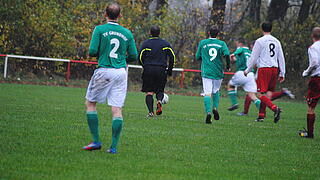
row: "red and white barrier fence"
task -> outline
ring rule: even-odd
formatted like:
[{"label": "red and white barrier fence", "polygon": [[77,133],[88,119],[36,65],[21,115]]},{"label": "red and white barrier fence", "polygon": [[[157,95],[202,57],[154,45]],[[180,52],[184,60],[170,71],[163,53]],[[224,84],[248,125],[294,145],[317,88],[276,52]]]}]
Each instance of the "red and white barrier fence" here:
[{"label": "red and white barrier fence", "polygon": [[[28,56],[14,55],[0,54],[0,57],[5,57],[4,64],[4,73],[3,77],[6,78],[7,78],[7,74],[8,62],[9,58],[24,59],[38,60],[49,61],[65,62],[68,63],[67,68],[66,76],[66,80],[69,81],[70,77],[71,65],[71,63],[93,64],[99,64],[95,61],[96,62],[88,61],[82,61],[69,59],[55,58],[40,57]],[[183,88],[183,83],[185,76],[185,72],[201,72],[200,70],[190,69],[177,68],[173,68],[173,71],[180,72],[181,72],[180,84],[180,88]],[[128,68],[135,68],[142,69],[142,66],[138,65],[130,65],[129,63]],[[234,73],[230,72],[224,72],[224,74],[231,75],[235,74]]]}]

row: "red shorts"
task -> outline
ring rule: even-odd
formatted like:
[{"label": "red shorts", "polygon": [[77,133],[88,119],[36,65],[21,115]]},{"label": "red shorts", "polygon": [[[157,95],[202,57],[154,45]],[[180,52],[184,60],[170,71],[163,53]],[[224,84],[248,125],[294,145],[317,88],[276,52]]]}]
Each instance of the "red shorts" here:
[{"label": "red shorts", "polygon": [[311,78],[308,84],[308,89],[307,102],[309,106],[315,108],[320,98],[320,77],[311,77]]},{"label": "red shorts", "polygon": [[258,76],[256,81],[257,83],[257,91],[260,92],[264,93],[268,91],[272,91],[273,92],[275,90],[278,77],[279,72],[278,68],[274,67],[268,68],[269,67],[265,67],[263,68],[259,68],[257,74],[258,72]]}]

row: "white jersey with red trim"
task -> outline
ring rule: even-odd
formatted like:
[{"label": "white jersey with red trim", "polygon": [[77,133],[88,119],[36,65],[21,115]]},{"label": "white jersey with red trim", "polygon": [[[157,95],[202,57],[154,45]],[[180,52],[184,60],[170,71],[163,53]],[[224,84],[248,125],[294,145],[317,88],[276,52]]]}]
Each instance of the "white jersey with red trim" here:
[{"label": "white jersey with red trim", "polygon": [[320,76],[320,41],[316,41],[308,48],[309,64],[308,68],[303,72],[303,76],[309,76],[307,75],[314,76]]},{"label": "white jersey with red trim", "polygon": [[254,65],[257,65],[258,68],[267,67],[278,67],[279,69],[279,76],[284,78],[285,74],[285,60],[280,41],[276,38],[269,34],[268,35],[264,35],[264,36],[257,39],[254,45],[250,59],[247,62],[247,69],[244,71],[247,73],[251,71]]}]

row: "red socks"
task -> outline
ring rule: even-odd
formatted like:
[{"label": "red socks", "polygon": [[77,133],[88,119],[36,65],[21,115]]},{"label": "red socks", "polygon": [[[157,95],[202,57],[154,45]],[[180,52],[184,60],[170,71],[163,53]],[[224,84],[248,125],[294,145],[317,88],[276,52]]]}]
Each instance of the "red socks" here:
[{"label": "red socks", "polygon": [[243,113],[246,114],[248,114],[249,108],[251,103],[251,99],[247,94],[245,100],[244,105],[244,109]]},{"label": "red socks", "polygon": [[259,112],[259,118],[265,118],[266,110],[266,104],[262,102],[261,101]]},{"label": "red socks", "polygon": [[308,136],[312,136],[313,138],[314,132],[314,126],[315,118],[315,114],[307,114],[307,122]]},{"label": "red socks", "polygon": [[282,91],[280,92],[273,92],[272,94],[271,101],[278,99],[284,96],[284,92]]},{"label": "red socks", "polygon": [[[277,106],[273,104],[271,100],[265,96],[261,96],[260,98],[261,102],[260,108],[261,110],[261,105],[264,104],[268,107],[273,111],[275,111],[277,108]],[[260,115],[260,112],[259,113]]]}]

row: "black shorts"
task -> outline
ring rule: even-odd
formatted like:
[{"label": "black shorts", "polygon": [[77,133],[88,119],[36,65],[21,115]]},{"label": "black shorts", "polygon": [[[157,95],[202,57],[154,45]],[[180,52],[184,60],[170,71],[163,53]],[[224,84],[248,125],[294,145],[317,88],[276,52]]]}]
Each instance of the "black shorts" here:
[{"label": "black shorts", "polygon": [[141,91],[144,92],[153,92],[155,93],[164,92],[164,89],[167,81],[167,77],[166,68],[162,66],[146,66],[143,71],[142,76],[143,83]]}]

